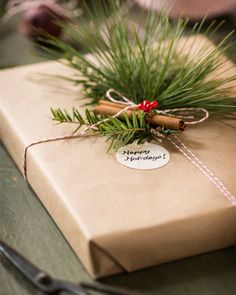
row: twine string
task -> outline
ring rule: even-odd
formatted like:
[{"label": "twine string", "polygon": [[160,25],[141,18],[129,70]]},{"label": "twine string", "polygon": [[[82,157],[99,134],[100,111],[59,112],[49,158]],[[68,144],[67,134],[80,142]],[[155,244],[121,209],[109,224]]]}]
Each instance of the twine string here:
[{"label": "twine string", "polygon": [[[136,106],[138,105],[134,103],[130,100],[117,91],[113,89],[108,89],[106,93],[106,97],[111,101],[115,103],[123,104],[124,105],[129,105]],[[120,99],[115,99],[112,94],[112,93],[117,95],[119,98]]]},{"label": "twine string", "polygon": [[[224,185],[204,163],[175,135],[171,136],[167,137],[170,142],[199,170],[211,181],[230,202],[236,209],[236,199],[228,189]],[[202,108],[185,107],[183,108],[179,108],[160,110],[155,110],[156,114],[170,115],[182,119],[191,119],[191,121],[184,121],[188,125],[194,125],[199,124],[203,122],[209,118],[209,113],[206,109]],[[125,106],[127,105],[132,107],[138,105],[133,103],[132,101],[125,97],[117,91],[113,89],[109,89],[106,94],[106,97],[111,101],[118,104],[122,104]],[[203,114],[202,118],[196,120],[196,114],[202,114]],[[114,99],[111,93],[115,93],[120,99]],[[129,107],[127,107],[118,113],[120,114],[124,110]]]},{"label": "twine string", "polygon": [[198,170],[199,170],[216,186],[219,190],[230,202],[235,208],[236,210],[236,198],[214,174],[191,150],[175,135],[172,135],[166,138],[185,156]]},{"label": "twine string", "polygon": [[[124,112],[134,107],[135,105],[133,102],[128,99],[122,96],[121,96],[123,100],[122,104],[123,103],[125,107],[118,112],[114,115],[110,117],[101,120],[94,124],[90,125],[80,132],[75,135],[70,135],[72,134],[62,136],[45,138],[31,143],[24,148],[23,159],[23,175],[26,181],[27,179],[27,153],[29,148],[35,145],[42,144],[40,143],[45,143],[57,141],[69,139],[73,139],[85,136],[89,133],[90,130],[93,130],[97,128],[100,124],[108,121],[119,116]],[[112,89],[109,89],[106,94],[109,99],[114,102],[118,103],[118,100],[115,100],[111,95],[112,92],[117,94],[120,95],[119,93]]]},{"label": "twine string", "polygon": [[[185,120],[185,124],[188,125],[193,125],[198,124],[203,122],[209,118],[209,113],[206,109],[202,108],[192,108],[188,107],[190,108],[178,108],[162,110],[157,110],[155,111],[159,114],[169,115]],[[199,119],[195,119],[195,116],[197,113],[201,114],[202,112],[203,116],[203,117]],[[186,119],[193,119],[190,121],[186,121]]]},{"label": "twine string", "polygon": [[29,148],[35,145],[37,145],[43,143],[52,142],[62,140],[76,138],[78,138],[84,135],[80,134],[76,134],[78,135],[67,135],[55,137],[51,137],[42,139],[31,143],[24,148],[23,159],[23,174],[25,179],[27,180],[27,153]]},{"label": "twine string", "polygon": [[[89,135],[89,131],[97,128],[100,124],[108,121],[112,119],[120,116],[121,114],[134,107],[138,107],[138,105],[133,102],[114,89],[109,89],[106,93],[107,98],[114,103],[121,104],[125,107],[119,111],[115,115],[101,120],[96,123],[91,125],[87,127],[82,131],[74,135],[67,135],[55,137],[47,138],[33,142],[26,146],[24,150],[23,163],[23,167],[24,177],[27,181],[27,152],[30,147],[43,143],[69,139],[73,139]],[[191,163],[207,177],[230,202],[236,209],[236,199],[228,189],[224,185],[214,174],[179,138],[175,134],[167,137],[170,143],[176,147]],[[155,110],[157,114],[160,114],[174,116],[181,119],[191,119],[191,121],[185,121],[185,123],[189,125],[193,125],[201,123],[208,119],[209,115],[208,111],[203,108],[176,108],[172,109],[160,110]],[[196,113],[202,113],[203,117],[199,119],[195,119]],[[118,99],[114,98],[113,93],[118,97]]]}]

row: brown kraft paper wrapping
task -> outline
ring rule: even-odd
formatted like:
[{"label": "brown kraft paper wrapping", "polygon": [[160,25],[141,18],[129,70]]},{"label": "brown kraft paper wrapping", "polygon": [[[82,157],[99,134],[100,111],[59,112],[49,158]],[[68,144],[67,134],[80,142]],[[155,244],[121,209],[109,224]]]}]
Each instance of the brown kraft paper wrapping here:
[{"label": "brown kraft paper wrapping", "polygon": [[[29,183],[61,230],[93,278],[98,278],[125,271],[129,272],[142,268],[225,247],[235,245],[236,241],[236,210],[218,189],[190,162],[167,141],[163,145],[171,153],[171,160],[169,164],[157,170],[134,170],[123,166],[116,161],[115,155],[106,153],[107,145],[103,137],[90,137],[39,144],[28,149],[27,167]],[[0,71],[0,138],[22,172],[24,147],[39,139],[70,134],[74,127],[67,125],[56,125],[51,121],[50,107],[70,109],[74,106],[79,107],[78,92],[62,89],[61,82],[52,83],[45,78],[35,77],[36,73],[50,73],[72,75],[71,70],[54,61],[7,70]],[[205,123],[187,129],[179,138],[210,168],[232,193],[236,196],[236,130],[222,122],[209,120]],[[236,127],[236,122],[230,121],[231,126]],[[236,73],[236,68],[231,70]]]}]

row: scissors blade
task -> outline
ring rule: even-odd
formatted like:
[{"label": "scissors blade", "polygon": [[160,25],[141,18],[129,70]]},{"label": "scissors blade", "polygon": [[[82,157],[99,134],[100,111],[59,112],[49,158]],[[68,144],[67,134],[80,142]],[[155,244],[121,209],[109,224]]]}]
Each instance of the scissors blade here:
[{"label": "scissors blade", "polygon": [[52,294],[58,294],[62,291],[66,291],[71,294],[78,295],[90,295],[89,290],[101,293],[113,295],[135,295],[127,291],[104,285],[98,284],[80,283],[79,285],[72,283],[51,278],[48,274],[37,267],[28,260],[23,256],[4,242],[0,240],[0,250],[13,265],[37,288],[37,295]]},{"label": "scissors blade", "polygon": [[38,288],[42,288],[45,284],[43,285],[40,283],[40,279],[43,280],[50,279],[50,276],[38,268],[14,249],[12,248],[4,242],[0,240],[0,252],[2,252],[7,259],[21,272],[28,280]]},{"label": "scissors blade", "polygon": [[37,295],[52,294],[59,294],[61,290],[67,291],[71,294],[80,295],[88,295],[89,293],[84,290],[78,285],[71,283],[58,280],[51,278],[48,274],[37,267],[28,260],[23,256],[4,242],[0,240],[0,250],[13,265],[33,284],[37,289]]}]

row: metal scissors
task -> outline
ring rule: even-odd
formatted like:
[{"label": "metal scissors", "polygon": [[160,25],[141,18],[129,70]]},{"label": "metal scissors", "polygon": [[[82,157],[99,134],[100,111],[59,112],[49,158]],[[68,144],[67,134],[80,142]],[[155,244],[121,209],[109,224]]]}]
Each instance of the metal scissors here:
[{"label": "metal scissors", "polygon": [[125,290],[113,287],[98,283],[92,283],[82,282],[78,284],[61,280],[55,279],[45,272],[38,268],[23,256],[4,242],[0,240],[0,250],[9,261],[20,271],[37,290],[36,295],[56,295],[60,294],[64,292],[68,294],[81,295],[91,295],[90,291],[95,292],[112,295],[136,295],[135,294]]}]

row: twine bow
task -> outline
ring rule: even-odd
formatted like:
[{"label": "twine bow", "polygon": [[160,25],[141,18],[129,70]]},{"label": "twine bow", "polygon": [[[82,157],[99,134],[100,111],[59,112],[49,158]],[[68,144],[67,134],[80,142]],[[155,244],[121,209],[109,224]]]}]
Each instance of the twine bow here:
[{"label": "twine bow", "polygon": [[[113,89],[109,89],[106,93],[107,98],[114,103],[125,106],[121,110],[111,117],[109,117],[89,126],[84,130],[76,135],[68,135],[50,138],[46,138],[32,143],[25,147],[24,151],[23,162],[24,160],[23,166],[24,176],[27,181],[27,152],[29,148],[33,146],[38,144],[62,140],[82,137],[88,135],[90,135],[89,131],[97,128],[98,125],[111,119],[120,116],[124,112],[130,109],[141,109],[147,112],[158,106],[158,102],[153,102],[145,101],[138,105],[133,102]],[[179,150],[192,164],[212,182],[215,186],[230,202],[236,210],[236,198],[213,173],[204,163],[200,161],[198,157],[175,135],[168,137],[169,142]],[[174,108],[176,109],[156,110],[154,111],[158,114],[161,114],[169,116],[174,116],[181,119],[192,119],[192,121],[185,121],[185,123],[191,125],[200,123],[208,119],[209,115],[208,111],[203,108]],[[205,115],[200,119],[195,119],[197,113],[201,112]],[[120,99],[115,99],[112,95],[112,93],[117,95]]]},{"label": "twine bow", "polygon": [[[236,210],[236,198],[225,186],[206,165],[182,142],[176,135],[166,137],[173,146],[174,146],[202,173],[212,182],[215,186],[229,201],[234,207]],[[169,116],[173,116],[177,118],[184,119],[186,124],[191,125],[198,124],[203,122],[208,119],[209,113],[206,109],[202,108],[190,108],[186,107],[184,108],[179,108],[160,110],[155,110],[156,114],[161,114]],[[124,104],[124,109],[118,113],[120,114],[130,108],[136,107],[139,108],[143,105],[139,105],[136,104],[113,89],[109,89],[106,94],[106,97],[111,101],[117,104]],[[203,117],[199,119],[196,119],[196,113],[203,113]],[[112,95],[113,92],[121,99],[115,99]],[[190,120],[192,121],[186,121],[186,119]],[[159,103],[152,105],[155,106]]]},{"label": "twine bow", "polygon": [[[209,115],[209,113],[206,109],[202,108],[184,107],[182,108],[175,108],[171,109],[159,110],[155,109],[154,111],[158,114],[159,114],[176,117],[176,118],[183,119],[187,125],[193,125],[201,123],[208,119]],[[150,106],[150,109],[148,105],[147,111],[149,111],[153,109],[158,106],[158,102],[155,101],[151,102],[145,100],[140,104],[136,104],[123,95],[117,91],[113,89],[109,89],[106,93],[106,96],[110,101],[120,105],[121,103],[125,107],[119,115],[124,112],[131,108],[135,107],[145,110],[145,106],[142,105],[146,102],[149,102]],[[202,112],[203,116],[199,119],[196,118],[197,114],[201,114]],[[119,99],[115,99],[112,94],[118,95]],[[155,103],[152,106],[151,103]]]}]

